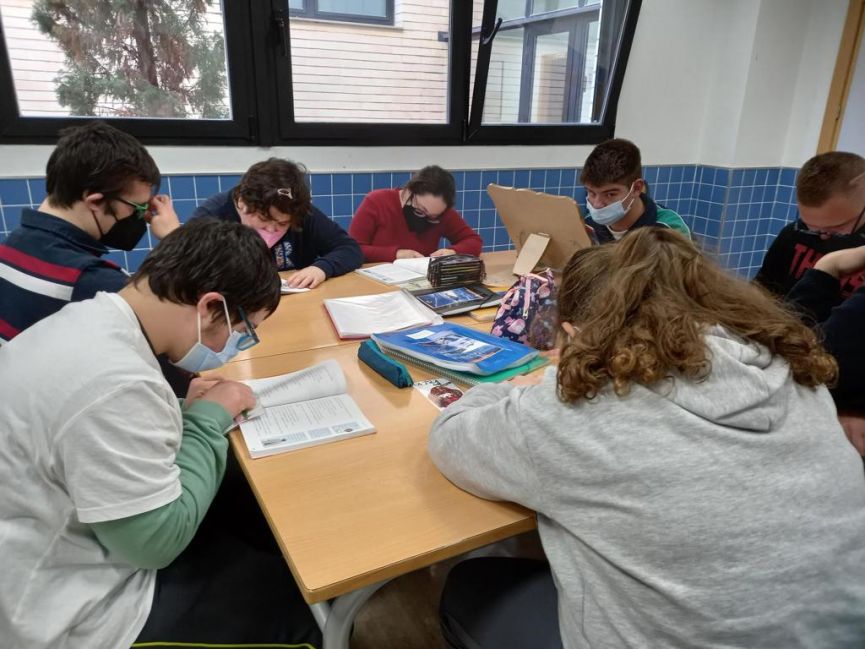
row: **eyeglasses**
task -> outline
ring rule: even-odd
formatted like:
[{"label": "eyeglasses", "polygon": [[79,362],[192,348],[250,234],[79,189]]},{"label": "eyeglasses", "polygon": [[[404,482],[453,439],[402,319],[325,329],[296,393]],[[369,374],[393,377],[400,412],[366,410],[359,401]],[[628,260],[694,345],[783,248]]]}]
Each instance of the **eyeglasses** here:
[{"label": "eyeglasses", "polygon": [[409,204],[411,208],[414,212],[416,216],[420,218],[424,218],[429,219],[435,221],[439,219],[443,216],[444,212],[436,215],[432,215],[421,208],[414,204],[415,195],[412,194],[409,198]]},{"label": "eyeglasses", "polygon": [[238,306],[237,309],[246,329],[246,332],[242,334],[237,344],[237,348],[242,351],[244,351],[254,346],[261,341],[257,335],[255,327],[248,318],[243,308]]},{"label": "eyeglasses", "polygon": [[865,216],[865,207],[864,206],[853,225],[852,229],[848,232],[827,232],[819,230],[811,230],[801,219],[797,219],[795,223],[794,228],[797,232],[818,237],[824,240],[855,235],[865,238],[865,233],[858,232],[863,216]]},{"label": "eyeglasses", "polygon": [[135,217],[139,219],[144,219],[150,210],[150,204],[141,204],[134,202],[128,200],[121,197],[116,197],[115,200],[135,208]]},{"label": "eyeglasses", "polygon": [[254,346],[260,342],[255,327],[248,318],[243,308],[238,306],[237,309],[247,331],[241,335],[237,345],[238,349],[242,350],[246,350]]}]

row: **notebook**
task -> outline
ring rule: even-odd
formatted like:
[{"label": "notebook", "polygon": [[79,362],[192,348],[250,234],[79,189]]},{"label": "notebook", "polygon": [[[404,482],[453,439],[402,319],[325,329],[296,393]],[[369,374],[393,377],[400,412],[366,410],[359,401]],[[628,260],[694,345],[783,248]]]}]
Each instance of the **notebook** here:
[{"label": "notebook", "polygon": [[422,369],[432,374],[442,376],[462,385],[471,386],[487,383],[497,383],[505,381],[515,376],[527,374],[548,364],[548,358],[538,356],[519,366],[484,376],[445,369],[437,365],[417,359],[392,349],[381,352],[391,357]]},{"label": "notebook", "polygon": [[300,371],[268,378],[244,381],[256,394],[259,404],[240,424],[240,429],[252,459],[372,433],[376,430],[363,414],[352,397],[348,395],[345,375],[336,360],[328,360]]},{"label": "notebook", "polygon": [[528,346],[452,323],[419,327],[391,333],[374,333],[371,338],[384,350],[398,353],[441,368],[478,375],[489,375],[523,365],[538,355],[538,351]]},{"label": "notebook", "polygon": [[357,273],[388,285],[400,284],[426,278],[430,257],[414,258],[398,259],[391,263],[356,269]]},{"label": "notebook", "polygon": [[443,322],[441,317],[408,294],[400,290],[373,295],[325,299],[323,304],[336,330],[338,336],[342,339],[367,337],[376,332],[389,332],[410,327],[437,324]]}]

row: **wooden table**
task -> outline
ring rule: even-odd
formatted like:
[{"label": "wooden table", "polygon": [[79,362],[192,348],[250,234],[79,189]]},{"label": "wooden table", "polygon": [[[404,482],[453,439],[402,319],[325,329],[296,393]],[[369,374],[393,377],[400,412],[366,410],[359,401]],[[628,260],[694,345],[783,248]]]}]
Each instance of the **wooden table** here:
[{"label": "wooden table", "polygon": [[[323,306],[323,299],[375,294],[399,290],[395,287],[386,285],[356,273],[348,274],[328,280],[314,290],[304,293],[284,295],[276,311],[257,328],[261,343],[238,355],[235,360],[240,361],[286,353],[329,347],[341,344],[352,344],[356,341],[339,339]],[[489,276],[510,281],[509,269],[513,266],[516,256],[514,250],[483,254]],[[467,316],[448,319],[461,324],[472,325],[476,322]],[[285,278],[292,273],[284,273]]]},{"label": "wooden table", "polygon": [[[415,389],[398,389],[356,359],[358,342],[336,340],[330,328],[325,333],[305,320],[287,319],[285,307],[297,299],[326,294],[313,292],[284,297],[278,314],[273,317],[284,337],[273,349],[308,343],[309,349],[260,356],[230,363],[219,370],[220,375],[233,379],[261,378],[298,370],[328,359],[337,360],[347,376],[348,391],[378,430],[374,434],[253,460],[238,430],[231,433],[230,442],[302,593],[323,629],[325,649],[347,648],[354,617],[365,601],[387,580],[536,527],[534,513],[513,503],[491,502],[473,496],[452,485],[433,465],[426,451],[428,431],[439,411]],[[338,277],[329,288],[330,294],[368,280],[356,275],[340,286]],[[416,381],[432,377],[422,370],[411,368]],[[268,331],[261,326],[262,345],[267,344]],[[312,303],[297,309],[312,314]],[[304,342],[294,342],[294,333]]]}]

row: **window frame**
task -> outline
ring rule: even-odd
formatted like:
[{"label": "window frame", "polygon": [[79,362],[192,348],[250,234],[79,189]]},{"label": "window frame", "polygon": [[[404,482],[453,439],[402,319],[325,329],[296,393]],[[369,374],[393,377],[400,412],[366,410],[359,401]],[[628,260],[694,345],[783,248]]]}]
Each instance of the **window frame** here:
[{"label": "window frame", "polygon": [[256,95],[251,84],[251,52],[249,46],[249,14],[240,2],[223,2],[224,32],[227,66],[226,73],[231,105],[231,118],[226,120],[206,119],[134,118],[117,118],[96,116],[58,117],[20,116],[18,110],[18,103],[11,63],[0,16],[0,143],[9,144],[18,143],[35,144],[56,142],[58,130],[97,120],[105,122],[133,135],[146,144],[225,144],[248,145],[256,143],[255,133]]},{"label": "window frame", "polygon": [[319,0],[303,0],[303,9],[289,9],[289,16],[293,17],[327,21],[391,26],[395,25],[395,0],[385,0],[386,15],[384,17],[370,16],[362,14],[355,14],[321,11],[318,6]]},{"label": "window frame", "polygon": [[[497,125],[480,123],[492,40],[479,47],[473,101],[469,106],[471,65],[473,2],[451,0],[451,25],[446,40],[450,41],[448,66],[449,86],[446,123],[295,122],[294,115],[291,54],[291,15],[287,0],[250,0],[244,3],[227,0],[222,3],[232,118],[228,120],[78,117],[19,117],[16,93],[0,15],[0,143],[55,143],[60,129],[98,118],[139,138],[144,144],[270,146],[305,145],[393,146],[594,144],[613,136],[618,101],[642,0],[627,0],[622,30],[616,44],[604,42],[605,24],[601,18],[600,43],[614,54],[609,71],[610,85],[606,95],[600,68],[595,81],[597,122],[589,124],[517,124]],[[487,35],[494,31],[497,0],[484,0],[484,22],[477,31]],[[562,13],[574,13],[572,8],[520,18],[524,24],[539,22]],[[486,69],[482,71],[482,52],[486,52]]]}]

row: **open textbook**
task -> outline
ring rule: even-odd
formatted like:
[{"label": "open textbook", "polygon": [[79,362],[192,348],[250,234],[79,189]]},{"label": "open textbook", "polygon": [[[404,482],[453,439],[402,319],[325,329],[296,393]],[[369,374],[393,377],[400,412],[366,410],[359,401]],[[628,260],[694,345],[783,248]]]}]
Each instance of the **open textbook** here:
[{"label": "open textbook", "polygon": [[425,279],[430,261],[429,256],[419,258],[412,258],[398,259],[391,263],[357,269],[355,272],[388,285],[400,284]]},{"label": "open textbook", "polygon": [[363,414],[353,399],[346,393],[347,387],[345,375],[336,360],[328,360],[303,370],[273,377],[243,381],[256,393],[259,404],[239,426],[251,457],[256,458],[376,432],[375,428]]}]

